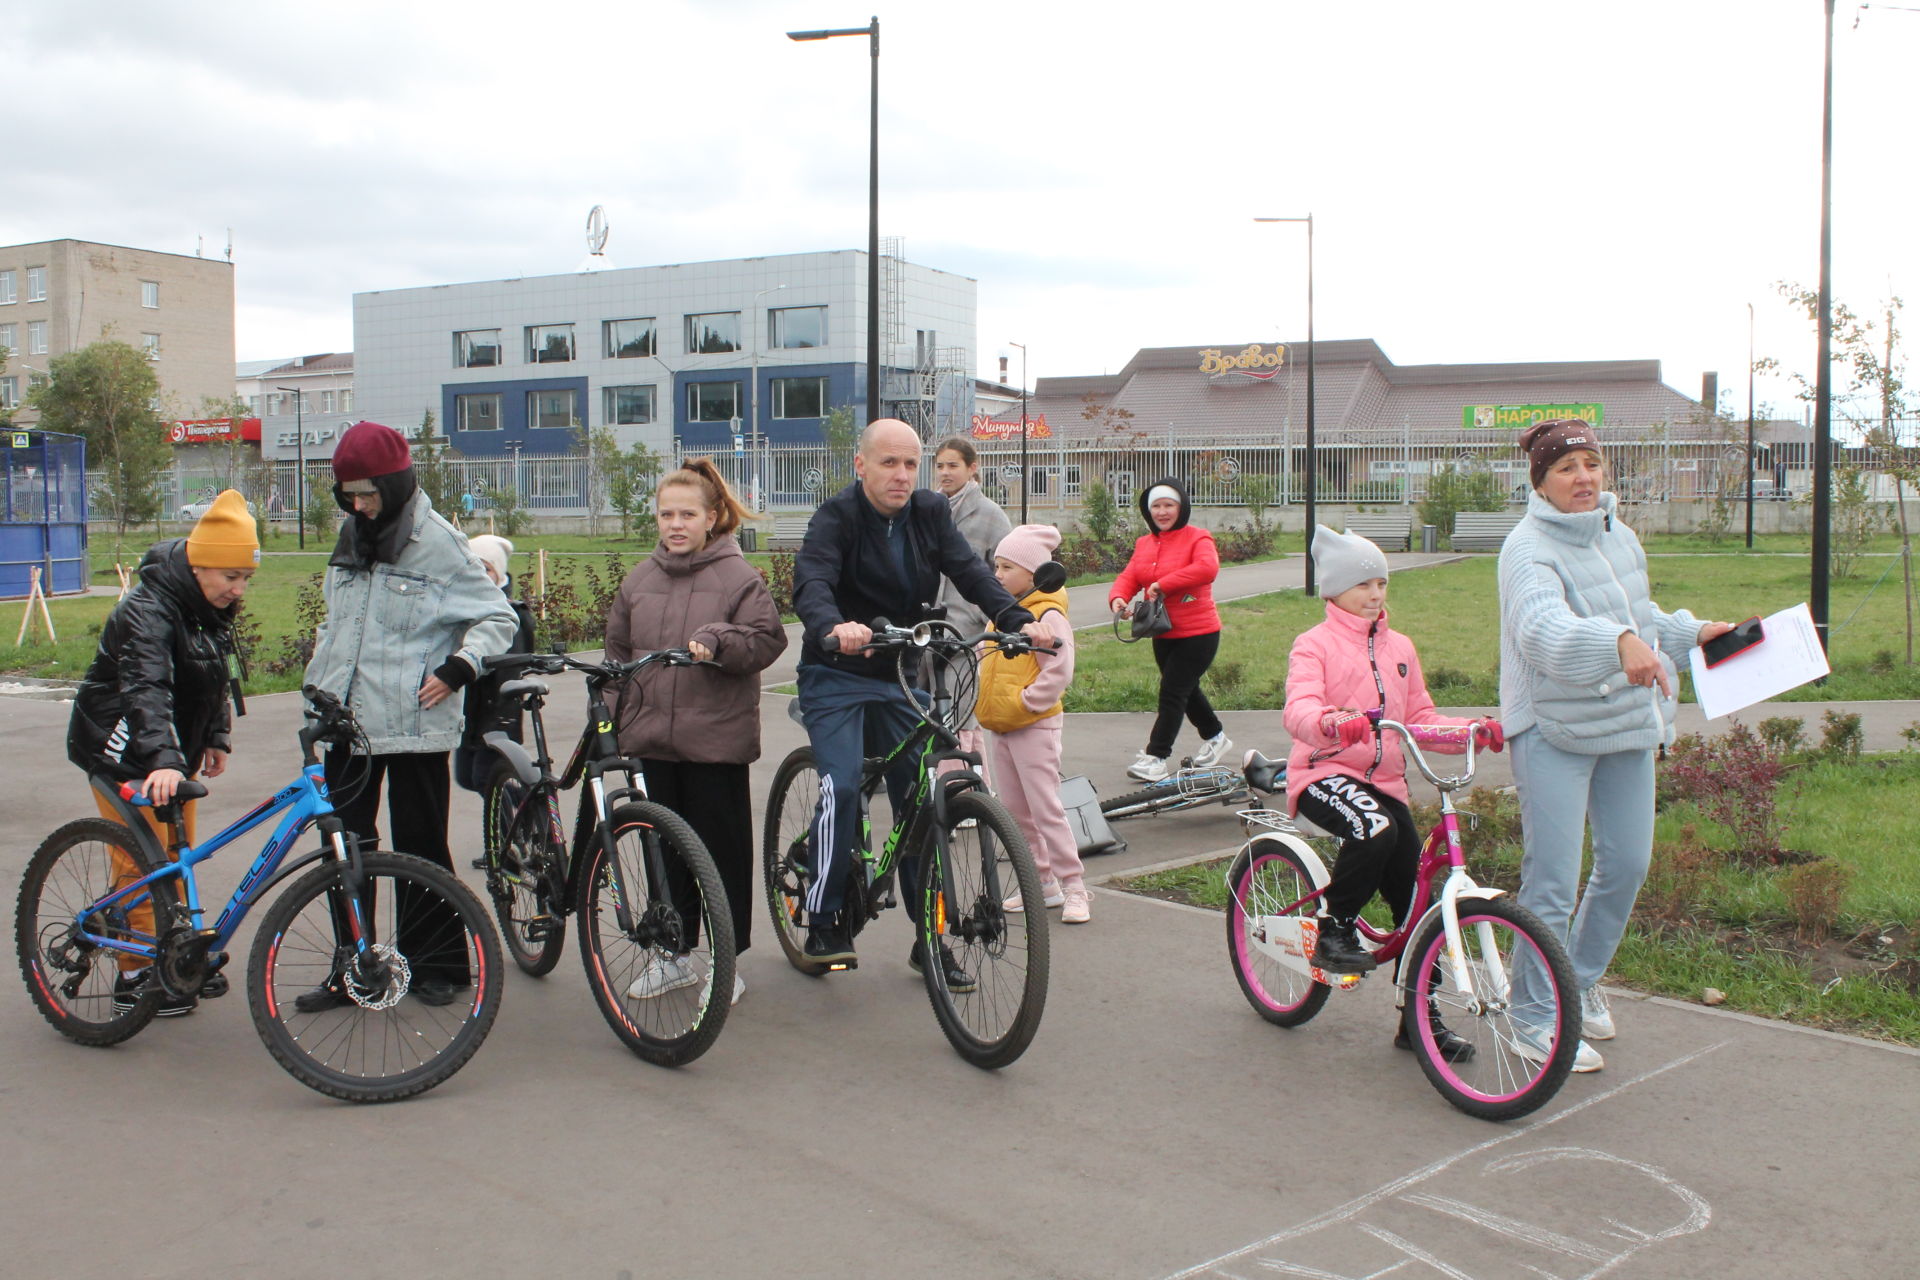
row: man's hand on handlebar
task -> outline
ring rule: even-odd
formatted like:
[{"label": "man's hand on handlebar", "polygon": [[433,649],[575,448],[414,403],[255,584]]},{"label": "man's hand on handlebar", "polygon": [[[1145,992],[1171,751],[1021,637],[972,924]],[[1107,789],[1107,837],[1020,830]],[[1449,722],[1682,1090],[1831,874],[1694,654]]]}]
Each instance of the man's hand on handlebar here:
[{"label": "man's hand on handlebar", "polygon": [[865,624],[850,621],[838,624],[832,628],[828,634],[835,642],[838,652],[844,655],[860,654],[866,651],[873,636],[873,629]]}]

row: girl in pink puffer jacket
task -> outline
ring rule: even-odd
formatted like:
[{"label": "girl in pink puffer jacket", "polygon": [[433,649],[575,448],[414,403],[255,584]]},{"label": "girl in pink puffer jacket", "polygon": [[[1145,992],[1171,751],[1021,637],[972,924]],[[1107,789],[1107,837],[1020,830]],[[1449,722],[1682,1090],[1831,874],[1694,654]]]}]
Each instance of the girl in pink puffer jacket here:
[{"label": "girl in pink puffer jacket", "polygon": [[[1313,963],[1326,973],[1360,973],[1376,966],[1356,935],[1354,921],[1376,892],[1384,894],[1398,925],[1410,908],[1421,845],[1408,805],[1404,755],[1397,737],[1376,733],[1364,713],[1379,708],[1385,717],[1407,724],[1467,726],[1470,720],[1437,714],[1411,640],[1390,628],[1385,610],[1387,567],[1383,553],[1369,539],[1316,526],[1312,552],[1326,608],[1325,621],[1297,636],[1289,658],[1284,724],[1293,740],[1287,767],[1288,813],[1300,814],[1343,841],[1325,895]],[[1482,724],[1481,744],[1499,750],[1502,737],[1497,721]]]}]

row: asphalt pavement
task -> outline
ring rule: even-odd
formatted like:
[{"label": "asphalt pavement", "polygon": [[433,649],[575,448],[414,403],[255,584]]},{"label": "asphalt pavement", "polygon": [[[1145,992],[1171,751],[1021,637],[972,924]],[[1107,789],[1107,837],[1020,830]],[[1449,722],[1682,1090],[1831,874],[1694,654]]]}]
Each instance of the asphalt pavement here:
[{"label": "asphalt pavement", "polygon": [[[435,1092],[393,1106],[355,1107],[310,1092],[276,1067],[253,1032],[241,991],[106,1051],[73,1046],[42,1021],[21,988],[0,1003],[0,1186],[5,1272],[22,1276],[473,1276],[1116,1277],[1222,1276],[1725,1277],[1909,1277],[1920,1228],[1907,1208],[1920,1163],[1920,1053],[1661,999],[1618,994],[1604,1072],[1575,1078],[1533,1118],[1497,1126],[1455,1112],[1392,1044],[1391,991],[1379,980],[1339,995],[1305,1028],[1275,1029],[1249,1011],[1230,972],[1219,915],[1098,888],[1090,926],[1053,929],[1053,970],[1044,1024],[1025,1057],[996,1074],[970,1068],[950,1051],[905,960],[910,938],[900,912],[862,934],[860,970],[818,981],[788,968],[757,910],[753,946],[739,962],[749,989],[711,1052],[679,1071],[647,1066],[616,1043],[589,998],[571,935],[562,965],[543,981],[509,971],[501,1019],[470,1065]],[[82,778],[63,758],[66,704],[0,697],[0,893],[11,902],[23,863],[46,831],[92,811]],[[296,769],[297,697],[251,698],[232,767],[203,808],[205,831],[238,816]],[[1208,809],[1125,824],[1130,850],[1089,864],[1094,876],[1232,849],[1241,837],[1229,810]],[[1071,716],[1066,764],[1112,795],[1146,733],[1146,715]],[[756,807],[781,756],[802,740],[781,695],[767,693]],[[1897,749],[1920,704],[1863,704],[1870,749]],[[1238,746],[1285,751],[1277,711],[1228,715]],[[203,891],[216,902],[230,893],[252,850],[235,848],[206,864]],[[478,798],[455,791],[455,849],[476,848]],[[549,722],[563,741],[580,704],[577,685],[558,687]],[[1786,707],[1817,725],[1820,705]]]}]

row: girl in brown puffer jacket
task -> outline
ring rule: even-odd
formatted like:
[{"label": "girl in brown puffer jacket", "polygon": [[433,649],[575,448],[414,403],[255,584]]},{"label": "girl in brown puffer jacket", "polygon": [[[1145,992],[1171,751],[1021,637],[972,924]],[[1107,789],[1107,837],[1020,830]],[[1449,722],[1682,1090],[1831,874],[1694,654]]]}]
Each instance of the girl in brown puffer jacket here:
[{"label": "girl in brown puffer jacket", "polygon": [[[660,540],[651,556],[631,569],[611,606],[606,635],[606,657],[620,662],[654,649],[684,647],[710,666],[651,666],[622,690],[617,716],[621,752],[642,760],[649,797],[684,817],[712,855],[730,904],[737,953],[749,948],[754,852],[749,766],[760,755],[759,674],[786,649],[787,637],[764,579],[745,559],[733,535],[746,512],[711,462],[700,458],[663,478],[655,498]],[[667,959],[646,969],[628,991],[633,999],[654,997],[697,980],[691,969]],[[697,919],[695,903],[684,903],[683,917]],[[734,1000],[745,988],[736,972]]]}]

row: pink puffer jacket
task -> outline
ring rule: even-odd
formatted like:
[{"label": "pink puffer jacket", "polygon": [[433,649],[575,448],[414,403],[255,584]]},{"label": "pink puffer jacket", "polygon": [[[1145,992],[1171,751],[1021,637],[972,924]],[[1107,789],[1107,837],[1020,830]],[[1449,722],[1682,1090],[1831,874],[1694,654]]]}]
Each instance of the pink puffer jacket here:
[{"label": "pink puffer jacket", "polygon": [[[1374,735],[1348,748],[1321,732],[1321,714],[1330,709],[1370,710],[1384,706],[1386,718],[1409,724],[1465,726],[1469,719],[1437,714],[1412,641],[1389,627],[1386,611],[1373,623],[1328,602],[1323,622],[1297,636],[1290,653],[1283,722],[1292,739],[1287,772],[1287,809],[1295,813],[1300,793],[1312,782],[1335,773],[1355,778],[1405,803],[1410,803],[1405,778],[1406,762],[1397,734]],[[1455,753],[1464,751],[1464,739],[1460,745],[1422,748]]]}]

